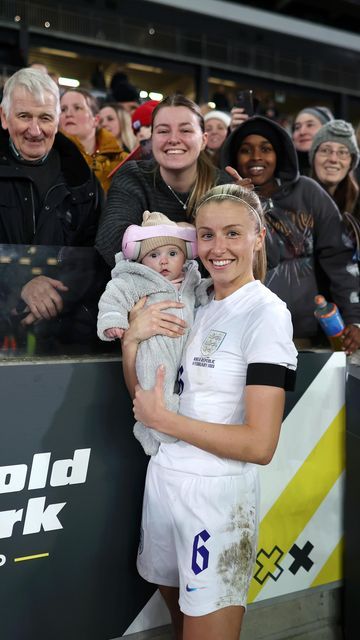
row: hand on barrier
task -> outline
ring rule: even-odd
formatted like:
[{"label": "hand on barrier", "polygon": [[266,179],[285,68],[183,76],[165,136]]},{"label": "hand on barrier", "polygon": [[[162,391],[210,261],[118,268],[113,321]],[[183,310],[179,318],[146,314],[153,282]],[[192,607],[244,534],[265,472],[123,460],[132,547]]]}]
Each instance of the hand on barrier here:
[{"label": "hand on barrier", "polygon": [[23,288],[21,292],[21,297],[24,301],[29,309],[29,314],[22,320],[23,324],[31,324],[37,320],[48,320],[58,315],[63,310],[63,301],[59,292],[64,292],[68,291],[68,287],[64,285],[61,281],[45,276],[38,276],[27,283]]}]

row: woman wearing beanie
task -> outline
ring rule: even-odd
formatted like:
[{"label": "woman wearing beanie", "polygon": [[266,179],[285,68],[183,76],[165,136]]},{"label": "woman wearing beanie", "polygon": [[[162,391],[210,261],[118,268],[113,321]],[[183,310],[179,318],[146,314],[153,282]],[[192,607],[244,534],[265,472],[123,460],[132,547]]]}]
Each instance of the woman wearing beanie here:
[{"label": "woman wearing beanie", "polygon": [[220,156],[221,148],[229,132],[229,128],[231,120],[231,116],[225,112],[214,110],[209,112],[204,116],[205,130],[208,136],[206,148],[206,151],[210,156],[215,166],[220,167]]},{"label": "woman wearing beanie", "polygon": [[303,175],[310,175],[310,167],[308,155],[312,142],[314,136],[319,129],[325,124],[334,119],[334,116],[328,108],[324,106],[315,106],[302,109],[297,115],[295,119],[293,133],[293,140],[297,153],[300,173]]},{"label": "woman wearing beanie", "polygon": [[358,166],[360,154],[354,130],[351,124],[343,120],[333,120],[320,128],[314,138],[309,153],[309,159],[312,170],[312,176],[330,195],[336,203],[341,213],[347,212],[353,214],[355,210],[359,192],[359,186],[352,171]]},{"label": "woman wearing beanie", "polygon": [[[152,143],[153,161],[129,161],[123,164],[113,177],[107,200],[105,212],[100,222],[96,242],[97,248],[108,264],[112,266],[126,228],[132,224],[141,224],[143,211],[148,210],[166,211],[169,218],[176,222],[192,222],[197,200],[211,187],[241,179],[235,170],[230,169],[230,173],[220,170],[213,166],[205,151],[207,136],[204,127],[204,120],[198,105],[179,93],[164,99],[154,110],[152,116]],[[248,180],[241,183],[248,187],[252,181]]]},{"label": "woman wearing beanie", "polygon": [[359,186],[353,171],[358,166],[360,154],[354,129],[351,124],[343,120],[334,120],[321,127],[315,136],[309,154],[309,158],[312,169],[312,176],[327,192],[333,198],[339,209],[349,230],[351,239],[356,247],[356,257],[359,261],[360,253],[360,222],[359,199]]},{"label": "woman wearing beanie", "polygon": [[120,104],[113,102],[115,103],[106,103],[101,106],[99,113],[99,126],[107,130],[117,139],[119,145],[129,154],[137,145],[137,141],[134,135],[131,123],[131,116]]},{"label": "woman wearing beanie", "polygon": [[230,165],[236,169],[241,176],[250,178],[262,200],[267,224],[267,239],[268,269],[265,284],[287,304],[292,315],[294,333],[298,346],[310,347],[318,345],[322,337],[314,313],[314,297],[318,293],[335,302],[341,310],[346,325],[343,349],[349,353],[360,347],[360,330],[356,325],[360,322],[359,273],[353,262],[353,249],[345,239],[344,226],[335,203],[325,191],[311,178],[299,175],[297,157],[294,145],[287,131],[274,121],[261,116],[251,117],[232,132],[225,142],[222,157],[222,166]]},{"label": "woman wearing beanie", "polygon": [[[142,226],[130,225],[123,236],[122,251],[115,255],[116,264],[112,272],[112,278],[99,301],[98,334],[102,340],[111,340],[122,337],[129,325],[128,316],[134,305],[146,295],[146,305],[164,301],[183,302],[183,308],[171,310],[185,320],[188,328],[192,327],[195,305],[195,294],[198,289],[197,300],[204,305],[207,301],[206,291],[199,289],[200,279],[196,258],[196,233],[193,225],[181,226],[170,220],[163,213],[144,211]],[[181,356],[187,336],[187,332],[175,340],[166,336],[159,335],[142,342],[137,352],[136,369],[139,382],[143,388],[151,388],[155,382],[155,374],[158,366],[163,363],[166,367],[165,394],[167,408],[177,412],[179,397],[174,391],[174,386],[181,361]],[[174,442],[173,438],[154,430],[146,428],[138,421],[134,427],[134,435],[140,442],[148,455],[156,455],[160,442]]]}]

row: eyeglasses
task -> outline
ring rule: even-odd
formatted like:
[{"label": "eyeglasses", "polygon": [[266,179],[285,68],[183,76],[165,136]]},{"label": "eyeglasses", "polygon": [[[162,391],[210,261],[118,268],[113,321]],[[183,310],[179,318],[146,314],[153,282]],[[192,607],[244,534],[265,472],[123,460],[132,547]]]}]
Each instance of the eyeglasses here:
[{"label": "eyeglasses", "polygon": [[350,153],[348,149],[344,148],[341,148],[337,150],[331,147],[321,147],[318,149],[318,153],[323,156],[329,158],[335,153],[338,158],[342,160],[348,159],[350,157]]}]

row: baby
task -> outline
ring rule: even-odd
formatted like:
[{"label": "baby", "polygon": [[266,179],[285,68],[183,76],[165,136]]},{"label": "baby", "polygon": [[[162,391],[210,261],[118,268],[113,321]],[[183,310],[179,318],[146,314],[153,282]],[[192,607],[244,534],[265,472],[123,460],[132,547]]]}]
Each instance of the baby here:
[{"label": "baby", "polygon": [[[137,379],[142,388],[149,389],[154,386],[157,367],[161,364],[165,364],[165,403],[170,410],[176,411],[178,407],[178,395],[174,393],[174,387],[181,361],[182,352],[187,338],[187,332],[193,321],[197,290],[201,280],[196,260],[196,233],[194,227],[178,225],[161,213],[144,211],[142,226],[130,225],[123,236],[122,251],[115,256],[116,264],[112,272],[112,277],[99,301],[98,328],[98,336],[103,340],[111,340],[122,337],[124,332],[128,327],[128,314],[139,299],[146,296],[146,304],[170,300],[185,303],[182,309],[169,309],[169,313],[175,313],[186,320],[187,330],[184,335],[176,338],[158,335],[140,343],[137,353],[136,364]],[[150,455],[155,455],[161,442],[173,442],[175,438],[148,428],[138,422],[134,426],[134,435],[141,443],[146,453]],[[201,288],[202,294],[199,289],[199,304],[204,304],[208,301],[205,289]]]}]

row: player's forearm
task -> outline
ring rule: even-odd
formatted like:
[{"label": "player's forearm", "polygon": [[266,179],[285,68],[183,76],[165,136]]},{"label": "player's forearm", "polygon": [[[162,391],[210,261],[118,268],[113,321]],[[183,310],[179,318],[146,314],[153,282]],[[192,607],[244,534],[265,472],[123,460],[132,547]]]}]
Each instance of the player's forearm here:
[{"label": "player's forearm", "polygon": [[160,423],[150,425],[159,430],[215,455],[224,458],[260,464],[268,464],[273,456],[278,440],[281,422],[275,421],[272,429],[266,433],[254,426],[247,424],[224,424],[204,422],[183,416],[164,409]]}]

